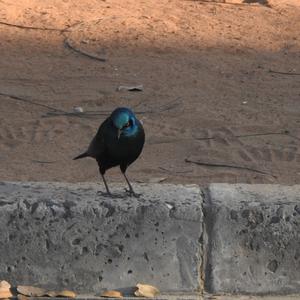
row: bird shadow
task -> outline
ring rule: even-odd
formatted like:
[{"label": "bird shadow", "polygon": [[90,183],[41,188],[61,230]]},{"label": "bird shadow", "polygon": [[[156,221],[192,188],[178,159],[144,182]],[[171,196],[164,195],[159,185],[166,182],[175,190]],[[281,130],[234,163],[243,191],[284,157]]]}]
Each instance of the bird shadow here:
[{"label": "bird shadow", "polygon": [[96,199],[98,195],[99,196],[107,198],[116,199],[121,199],[125,198],[126,194],[122,193],[124,194],[118,193],[110,193],[99,191],[96,194]]},{"label": "bird shadow", "polygon": [[249,4],[253,3],[257,3],[265,6],[271,8],[271,6],[268,1],[269,0],[244,0],[243,3]]},{"label": "bird shadow", "polygon": [[97,200],[97,196],[113,199],[117,199],[132,198],[132,197],[137,198],[141,198],[139,197],[143,195],[142,194],[132,193],[128,190],[126,188],[124,193],[109,193],[101,191],[98,191],[96,194],[96,198]]}]

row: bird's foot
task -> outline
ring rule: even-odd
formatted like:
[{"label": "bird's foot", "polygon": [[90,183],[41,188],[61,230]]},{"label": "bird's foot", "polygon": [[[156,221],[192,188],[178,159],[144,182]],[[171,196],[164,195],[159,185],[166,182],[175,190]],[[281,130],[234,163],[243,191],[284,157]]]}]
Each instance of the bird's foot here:
[{"label": "bird's foot", "polygon": [[97,194],[98,195],[105,197],[110,197],[113,195],[109,192],[98,191]]},{"label": "bird's foot", "polygon": [[115,194],[113,194],[109,192],[98,191],[97,194],[103,197],[111,198],[115,199],[113,198],[123,198],[119,195]]},{"label": "bird's foot", "polygon": [[127,194],[131,197],[139,198],[142,194],[135,193],[134,190],[126,189],[125,187],[125,190],[126,194]]}]

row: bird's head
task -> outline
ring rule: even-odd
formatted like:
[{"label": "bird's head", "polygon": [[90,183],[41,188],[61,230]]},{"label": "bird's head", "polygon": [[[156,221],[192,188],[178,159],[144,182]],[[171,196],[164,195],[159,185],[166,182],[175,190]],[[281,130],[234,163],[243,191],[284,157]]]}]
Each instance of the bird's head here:
[{"label": "bird's head", "polygon": [[116,109],[112,112],[111,117],[113,125],[117,130],[117,135],[118,139],[119,139],[121,135],[128,136],[132,136],[136,134],[137,130],[137,120],[133,112],[129,109],[124,107],[121,107]]}]

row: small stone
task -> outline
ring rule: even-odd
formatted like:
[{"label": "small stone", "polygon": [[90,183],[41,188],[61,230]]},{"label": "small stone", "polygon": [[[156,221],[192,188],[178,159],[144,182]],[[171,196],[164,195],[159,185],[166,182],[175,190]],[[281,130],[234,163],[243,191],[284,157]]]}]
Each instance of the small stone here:
[{"label": "small stone", "polygon": [[108,290],[104,292],[101,295],[101,297],[112,298],[123,298],[123,296],[121,292],[113,290]]},{"label": "small stone", "polygon": [[41,288],[30,286],[17,286],[17,290],[20,294],[31,297],[40,297],[46,295],[46,290],[45,290]]},{"label": "small stone", "polygon": [[13,295],[10,290],[11,286],[7,281],[3,280],[4,281],[0,281],[0,299],[3,299],[13,297]]},{"label": "small stone", "polygon": [[3,280],[4,281],[0,281],[0,291],[9,291],[11,287],[11,286],[7,281]]},{"label": "small stone", "polygon": [[0,299],[3,299],[13,297],[13,295],[10,290],[6,291],[0,291]]},{"label": "small stone", "polygon": [[21,294],[18,294],[17,297],[18,300],[28,300],[30,299],[26,296]]},{"label": "small stone", "polygon": [[137,286],[136,284],[137,289],[134,294],[138,297],[143,297],[152,298],[160,294],[160,291],[155,287],[150,285],[138,283]]},{"label": "small stone", "polygon": [[160,183],[168,179],[166,178],[168,177],[157,177],[159,178],[153,177],[155,178],[150,178],[149,181],[149,183]]},{"label": "small stone", "polygon": [[122,85],[118,87],[117,90],[118,91],[126,90],[127,91],[143,91],[143,85],[128,86],[124,86]]},{"label": "small stone", "polygon": [[8,291],[4,292],[0,292],[0,299],[5,299],[13,297],[13,293],[12,295],[11,291]]},{"label": "small stone", "polygon": [[49,291],[45,294],[48,295],[50,297],[60,297],[71,298],[75,298],[76,296],[76,294],[72,291],[67,290],[64,290],[60,291]]},{"label": "small stone", "polygon": [[83,108],[79,106],[75,106],[74,108],[73,106],[73,111],[77,113],[83,113]]},{"label": "small stone", "polygon": [[166,203],[167,208],[169,209],[173,209],[174,207],[174,206],[168,203]]}]

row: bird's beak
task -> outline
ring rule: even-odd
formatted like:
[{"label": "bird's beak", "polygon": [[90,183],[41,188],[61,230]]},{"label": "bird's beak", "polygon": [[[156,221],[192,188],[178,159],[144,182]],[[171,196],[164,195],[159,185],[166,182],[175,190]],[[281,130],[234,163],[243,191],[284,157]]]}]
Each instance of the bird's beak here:
[{"label": "bird's beak", "polygon": [[118,140],[119,140],[121,133],[121,129],[118,129],[117,136]]}]

